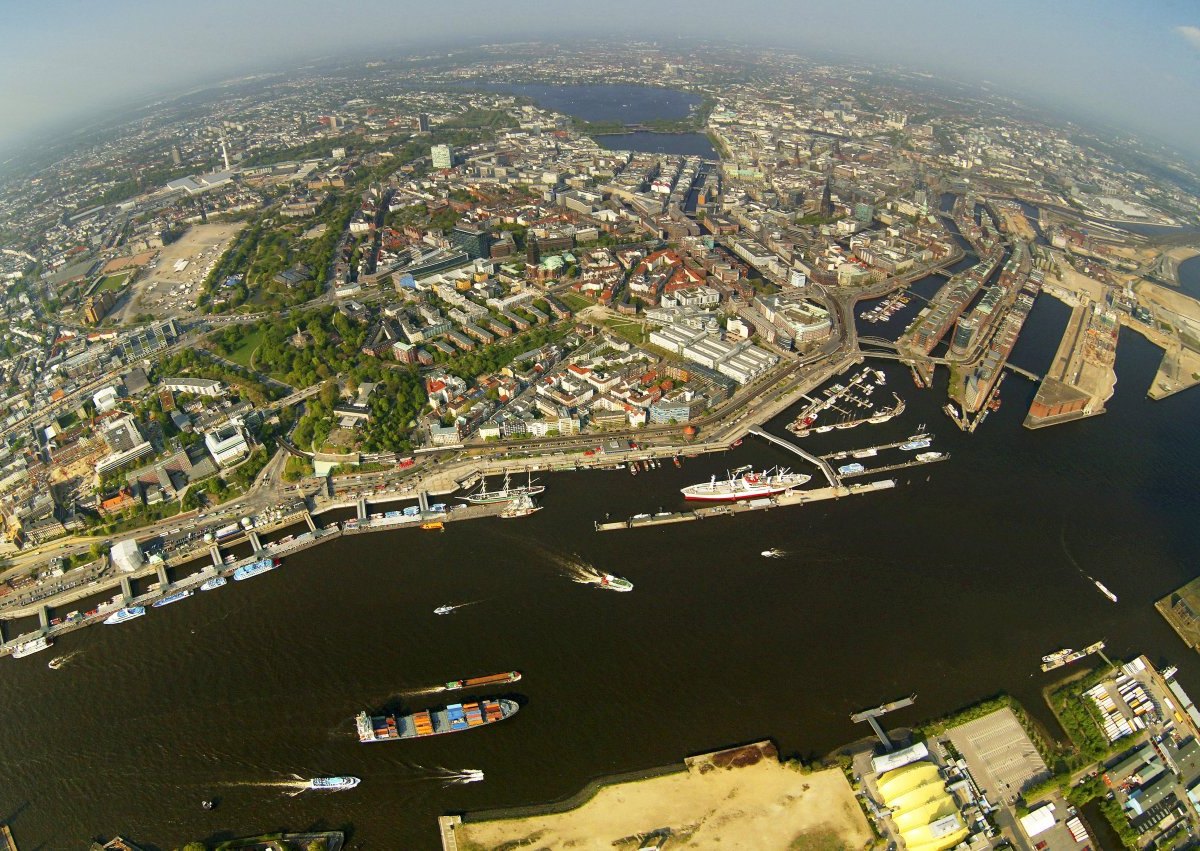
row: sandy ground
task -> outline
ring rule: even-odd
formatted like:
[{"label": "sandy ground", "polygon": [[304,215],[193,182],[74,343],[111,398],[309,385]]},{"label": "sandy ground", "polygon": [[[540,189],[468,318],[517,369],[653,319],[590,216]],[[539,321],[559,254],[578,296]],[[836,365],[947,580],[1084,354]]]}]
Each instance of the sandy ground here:
[{"label": "sandy ground", "polygon": [[1092,301],[1103,303],[1106,289],[1104,284],[1094,279],[1080,273],[1061,263],[1058,267],[1062,273],[1061,281],[1054,281],[1053,276],[1048,276],[1048,280],[1062,288],[1078,294],[1082,294]]},{"label": "sandy ground", "polygon": [[603,788],[583,806],[563,814],[465,824],[454,830],[461,851],[519,847],[524,851],[544,849],[636,849],[644,835],[668,827],[673,835],[667,844],[670,849],[817,849],[862,849],[873,839],[864,816],[842,771],[835,769],[806,774],[783,765],[772,756],[745,767],[704,767],[690,760],[688,772]]},{"label": "sandy ground", "polygon": [[[177,241],[161,249],[157,261],[135,285],[133,295],[126,300],[121,312],[122,322],[143,312],[159,317],[177,316],[192,312],[201,285],[209,270],[220,258],[236,234],[245,227],[245,223],[213,223],[193,226]],[[174,266],[178,260],[187,260],[190,264],[181,272],[176,272]]]}]

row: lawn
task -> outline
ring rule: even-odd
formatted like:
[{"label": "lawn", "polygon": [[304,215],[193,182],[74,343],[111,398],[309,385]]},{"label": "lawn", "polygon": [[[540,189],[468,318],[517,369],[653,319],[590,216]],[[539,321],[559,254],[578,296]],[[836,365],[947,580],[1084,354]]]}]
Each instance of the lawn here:
[{"label": "lawn", "polygon": [[577,293],[567,292],[559,295],[560,300],[570,308],[574,312],[578,312],[594,304],[593,301]]},{"label": "lawn", "polygon": [[246,335],[241,342],[241,345],[228,355],[228,359],[244,367],[249,368],[252,355],[255,350],[260,344],[262,340],[262,332],[257,330]]},{"label": "lawn", "polygon": [[96,294],[107,291],[118,291],[123,287],[129,277],[130,273],[125,272],[107,276],[102,279],[95,291]]}]

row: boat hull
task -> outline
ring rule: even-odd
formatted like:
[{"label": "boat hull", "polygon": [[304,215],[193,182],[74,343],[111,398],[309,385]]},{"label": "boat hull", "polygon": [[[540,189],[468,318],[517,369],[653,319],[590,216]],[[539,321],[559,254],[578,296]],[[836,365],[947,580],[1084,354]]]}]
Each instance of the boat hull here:
[{"label": "boat hull", "polygon": [[364,711],[355,719],[360,742],[366,743],[421,738],[464,731],[492,724],[510,718],[518,712],[520,707],[513,701],[505,699],[485,700],[464,704],[451,704],[441,709],[427,710],[407,715],[392,715],[372,716]]},{"label": "boat hull", "polygon": [[13,658],[23,658],[49,648],[53,643],[52,639],[44,637],[30,641],[18,646],[11,654]]}]

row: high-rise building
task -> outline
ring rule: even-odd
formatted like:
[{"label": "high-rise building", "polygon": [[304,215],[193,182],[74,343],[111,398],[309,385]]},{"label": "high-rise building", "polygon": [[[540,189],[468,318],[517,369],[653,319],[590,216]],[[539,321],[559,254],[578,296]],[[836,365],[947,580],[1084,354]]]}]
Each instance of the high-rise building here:
[{"label": "high-rise building", "polygon": [[414,120],[415,129],[419,132],[430,132],[430,119],[428,114],[424,113],[419,113]]},{"label": "high-rise building", "polygon": [[171,145],[171,155],[172,165],[179,167],[182,163],[182,158],[180,148],[176,145]]},{"label": "high-rise building", "polygon": [[485,258],[490,257],[492,239],[490,233],[485,227],[466,222],[460,222],[455,227],[450,235],[451,241],[463,249],[473,259]]},{"label": "high-rise building", "polygon": [[450,145],[433,145],[430,150],[432,163],[432,167],[437,170],[443,170],[453,168],[454,153]]},{"label": "high-rise building", "polygon": [[951,351],[957,355],[965,355],[970,349],[975,337],[979,322],[969,317],[960,317],[957,321],[951,344]]}]

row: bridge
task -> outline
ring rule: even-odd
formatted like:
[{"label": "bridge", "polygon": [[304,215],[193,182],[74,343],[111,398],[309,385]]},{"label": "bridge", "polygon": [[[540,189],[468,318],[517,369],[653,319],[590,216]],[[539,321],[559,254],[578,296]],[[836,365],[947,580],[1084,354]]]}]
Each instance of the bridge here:
[{"label": "bridge", "polygon": [[[861,350],[863,355],[909,363],[922,362],[946,366],[959,365],[967,365],[960,361],[952,361],[943,357],[904,355],[894,351]],[[1008,361],[1004,361],[1003,367],[1036,383],[1041,381],[1042,377],[1031,371],[1015,365]],[[895,349],[895,344],[878,338],[860,337],[860,342]]]},{"label": "bridge", "polygon": [[802,457],[806,460],[820,468],[827,479],[831,487],[837,488],[840,484],[832,466],[828,461],[812,454],[789,442],[767,432],[758,426],[752,426],[748,429],[749,433],[763,438]]}]

